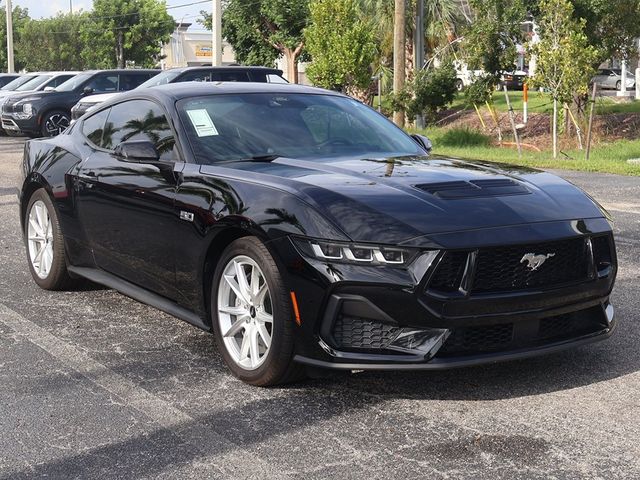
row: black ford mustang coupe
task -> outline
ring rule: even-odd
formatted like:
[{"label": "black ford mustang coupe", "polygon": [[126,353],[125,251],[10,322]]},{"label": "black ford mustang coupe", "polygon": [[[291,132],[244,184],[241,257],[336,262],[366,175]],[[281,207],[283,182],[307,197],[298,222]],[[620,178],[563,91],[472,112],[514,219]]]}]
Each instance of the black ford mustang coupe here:
[{"label": "black ford mustang coupe", "polygon": [[235,376],[255,385],[270,385],[298,379],[306,367],[348,369],[439,369],[528,357],[608,338],[614,330],[613,308],[609,301],[617,269],[614,243],[608,214],[584,192],[556,176],[531,169],[430,156],[427,139],[407,135],[376,112],[350,98],[331,92],[293,85],[185,83],[129,92],[103,105],[55,138],[28,141],[25,149],[20,201],[28,264],[36,284],[46,289],[64,289],[79,277],[98,282],[214,333],[221,354]]}]

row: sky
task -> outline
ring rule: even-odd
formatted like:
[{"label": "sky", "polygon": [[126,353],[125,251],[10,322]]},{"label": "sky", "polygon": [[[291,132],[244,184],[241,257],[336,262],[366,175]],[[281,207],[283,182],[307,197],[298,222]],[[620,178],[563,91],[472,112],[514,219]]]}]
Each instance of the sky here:
[{"label": "sky", "polygon": [[[40,18],[52,16],[61,11],[68,12],[70,7],[70,0],[12,0],[13,6],[19,6],[23,8],[28,8],[30,17],[35,18]],[[211,12],[212,6],[212,2],[208,1],[204,3],[181,7],[178,6],[196,2],[199,0],[166,0],[167,7],[179,7],[177,8],[169,8],[168,12],[178,21],[182,21],[195,24],[190,29],[201,29],[202,27],[196,23],[200,10]],[[87,11],[91,10],[93,1],[91,0],[71,0],[74,11],[82,10]]]}]

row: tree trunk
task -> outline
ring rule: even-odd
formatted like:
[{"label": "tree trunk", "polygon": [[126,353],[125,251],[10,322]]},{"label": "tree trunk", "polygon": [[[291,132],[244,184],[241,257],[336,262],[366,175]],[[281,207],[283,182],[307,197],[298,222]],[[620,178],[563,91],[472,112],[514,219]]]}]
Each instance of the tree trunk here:
[{"label": "tree trunk", "polygon": [[[405,41],[406,33],[405,29],[406,17],[406,0],[395,0],[394,35],[394,71],[393,90],[394,94],[399,94],[404,87],[405,81]],[[404,127],[405,121],[405,115],[403,111],[394,112],[393,120],[400,127]]]},{"label": "tree trunk", "polygon": [[290,83],[295,84],[299,83],[299,78],[298,59],[302,51],[302,44],[295,49],[296,50],[285,47],[282,51],[285,57],[287,65],[287,79]]},{"label": "tree trunk", "polygon": [[124,31],[120,29],[117,31],[116,40],[116,52],[117,68],[121,69],[125,69],[124,46]]}]

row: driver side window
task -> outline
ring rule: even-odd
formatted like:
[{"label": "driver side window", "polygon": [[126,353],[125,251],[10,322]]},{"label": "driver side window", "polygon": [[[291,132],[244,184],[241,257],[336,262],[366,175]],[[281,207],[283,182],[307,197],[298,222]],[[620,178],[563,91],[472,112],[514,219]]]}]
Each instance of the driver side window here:
[{"label": "driver side window", "polygon": [[113,106],[110,110],[102,134],[102,147],[109,150],[113,150],[121,143],[127,141],[148,141],[154,144],[160,156],[160,160],[167,161],[177,161],[174,136],[166,116],[161,108],[153,102],[146,100],[129,100]]},{"label": "driver side window", "polygon": [[84,88],[90,88],[93,92],[97,93],[101,93],[116,92],[118,89],[118,74],[102,74],[96,76],[87,83]]}]

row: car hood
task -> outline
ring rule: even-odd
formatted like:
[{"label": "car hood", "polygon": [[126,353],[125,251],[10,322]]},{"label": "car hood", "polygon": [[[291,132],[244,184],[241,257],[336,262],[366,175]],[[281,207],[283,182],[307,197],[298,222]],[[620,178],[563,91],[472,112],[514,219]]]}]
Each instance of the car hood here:
[{"label": "car hood", "polygon": [[[289,191],[302,198],[335,224],[354,241],[401,243],[425,235],[476,229],[481,229],[544,222],[601,218],[606,214],[593,200],[572,184],[552,174],[528,168],[483,162],[465,161],[435,156],[374,159],[358,159],[346,158],[328,161],[309,161],[281,158],[269,163],[247,162],[224,166],[221,170],[242,170],[241,178],[249,179]],[[202,166],[202,173],[219,172],[221,167]]]}]

